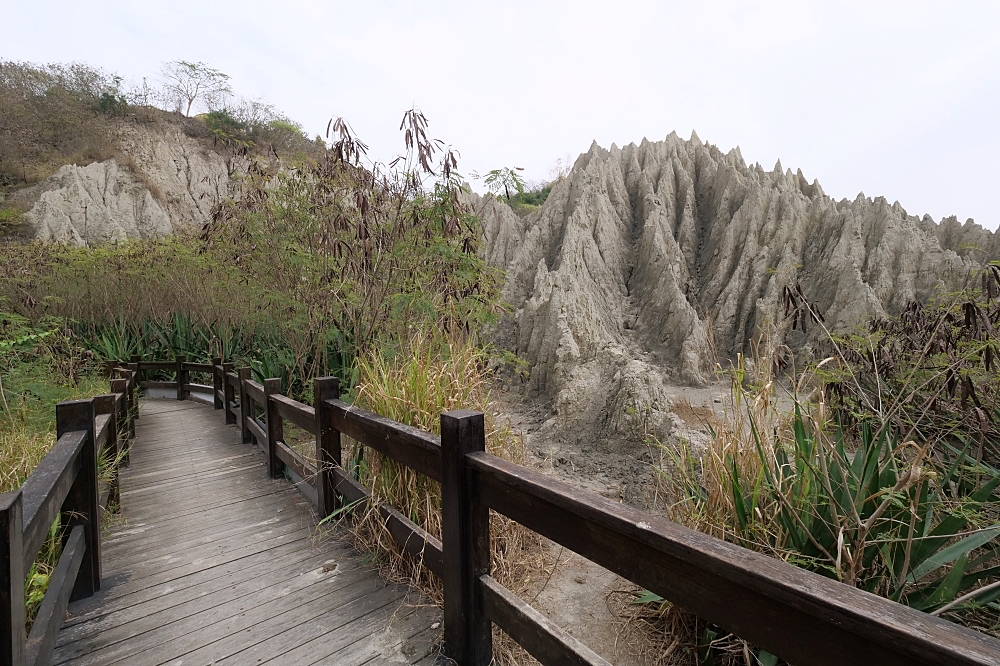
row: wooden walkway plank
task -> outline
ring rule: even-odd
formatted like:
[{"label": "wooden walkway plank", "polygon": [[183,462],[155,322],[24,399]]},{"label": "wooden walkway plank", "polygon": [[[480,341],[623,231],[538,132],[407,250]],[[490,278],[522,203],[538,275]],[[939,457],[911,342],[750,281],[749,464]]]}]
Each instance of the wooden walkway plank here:
[{"label": "wooden walkway plank", "polygon": [[436,609],[417,605],[421,600],[406,587],[388,583],[335,531],[319,537],[310,503],[285,480],[267,478],[265,457],[257,446],[243,444],[235,428],[225,425],[221,413],[196,403],[161,400],[144,400],[128,467],[121,472],[123,517],[104,541],[105,574],[103,589],[92,597],[72,604],[57,641],[53,663],[74,665],[129,664],[136,665],[242,663],[337,663],[334,654],[358,664],[390,656],[396,664],[424,660],[437,633],[428,628],[440,619]]},{"label": "wooden walkway plank", "polygon": [[[247,533],[235,532],[226,537],[207,541],[198,540],[192,541],[183,540],[184,536],[176,535],[178,543],[174,545],[161,545],[148,551],[141,550],[124,558],[113,567],[109,567],[105,570],[112,574],[118,571],[128,571],[134,574],[141,570],[153,569],[164,571],[169,567],[181,565],[194,559],[206,559],[231,550],[237,543],[250,544],[267,541],[288,534],[310,529],[309,525],[303,525],[297,521],[290,523],[278,520],[278,522],[261,526]],[[303,538],[309,538],[307,533]]]},{"label": "wooden walkway plank", "polygon": [[170,595],[192,588],[199,591],[205,589],[215,580],[232,576],[241,571],[253,570],[262,563],[266,567],[270,567],[273,560],[280,559],[292,566],[302,554],[301,560],[314,555],[312,551],[302,547],[301,541],[293,541],[245,557],[210,566],[192,573],[188,573],[161,584],[153,584],[143,587],[137,587],[141,582],[136,580],[131,589],[125,589],[131,582],[124,583],[110,589],[101,590],[102,597],[87,604],[80,602],[73,616],[63,623],[64,628],[127,608],[149,602],[153,599],[166,598]]},{"label": "wooden walkway plank", "polygon": [[[234,594],[238,586],[253,582],[273,567],[272,562],[268,561],[246,568],[242,568],[223,576],[179,589],[173,587],[167,595],[157,589],[151,597],[138,600],[130,605],[114,609],[101,608],[107,611],[88,622],[65,626],[60,637],[61,645],[92,636],[117,626],[123,625],[178,606],[187,602],[224,593],[228,595]],[[289,566],[297,566],[304,560],[320,560],[314,554],[302,550],[289,553],[287,559],[282,561]]]},{"label": "wooden walkway plank", "polygon": [[[195,499],[191,499],[186,502],[182,500],[168,509],[162,508],[141,511],[141,507],[137,507],[136,515],[128,517],[131,525],[163,524],[176,521],[183,521],[185,517],[191,514],[206,514],[211,511],[219,511],[224,512],[235,503],[244,502],[248,506],[258,505],[257,498],[269,496],[274,492],[259,487],[248,492],[230,491],[229,497],[214,499],[214,495],[210,490],[206,490],[202,495],[196,498],[202,501],[200,505],[196,503]],[[117,543],[128,538],[135,531],[126,531],[120,535],[116,533],[109,536],[108,543]],[[290,501],[297,503],[305,498],[289,496]],[[137,504],[132,501],[131,505]]]},{"label": "wooden walkway plank", "polygon": [[256,661],[261,658],[256,656],[250,661],[245,660],[241,663],[290,664],[308,666],[319,663],[344,665],[361,664],[379,654],[393,651],[393,647],[404,640],[397,633],[395,627],[402,626],[406,630],[415,619],[422,629],[427,628],[434,620],[421,614],[414,613],[412,607],[405,605],[387,606],[370,610],[346,623],[337,626],[296,647],[287,648],[263,662]]},{"label": "wooden walkway plank", "polygon": [[275,571],[236,589],[235,597],[218,604],[221,599],[200,599],[103,632],[92,640],[73,643],[57,649],[55,663],[70,663],[95,666],[123,661],[136,664],[161,663],[239,632],[318,598],[349,588],[364,594],[369,594],[385,586],[385,582],[370,570],[354,569],[340,574],[317,567],[311,571],[296,574],[291,579]]},{"label": "wooden walkway plank", "polygon": [[[378,610],[390,606],[396,607],[405,595],[404,591],[395,586],[383,586],[372,591],[359,588],[353,598],[344,594],[342,604],[331,611],[326,598],[320,598],[272,618],[258,628],[250,640],[241,634],[234,634],[219,642],[210,646],[212,654],[216,656],[215,664],[259,663],[272,656],[280,656],[289,650],[298,647],[312,636],[330,631],[341,632],[344,625],[361,617],[366,617],[366,609]],[[184,654],[182,660],[186,663],[199,662],[208,655],[209,649]]]},{"label": "wooden walkway plank", "polygon": [[318,660],[308,666],[318,666],[328,664],[369,664],[374,663],[397,664],[404,663],[411,664],[422,659],[434,651],[438,640],[443,631],[439,628],[433,629],[434,624],[439,620],[440,614],[436,608],[421,606],[402,616],[391,618],[388,626],[381,630],[371,633],[366,640],[359,640]]}]

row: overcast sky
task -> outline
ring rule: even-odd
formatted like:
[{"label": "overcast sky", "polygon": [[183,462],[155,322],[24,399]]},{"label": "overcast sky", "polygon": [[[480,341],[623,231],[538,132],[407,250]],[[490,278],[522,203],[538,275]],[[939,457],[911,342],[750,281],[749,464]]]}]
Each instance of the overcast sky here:
[{"label": "overcast sky", "polygon": [[127,2],[2,0],[4,30],[0,58],[43,63],[81,61],[136,79],[155,78],[164,60],[202,61],[229,74],[238,94],[266,99],[314,134],[322,132],[331,116],[345,116],[379,159],[389,159],[402,149],[398,128],[402,113],[416,103],[431,121],[430,133],[459,149],[461,173],[518,165],[530,180],[547,180],[558,159],[573,159],[595,140],[602,146],[661,139],[674,130],[686,137],[693,131],[725,151],[739,145],[746,160],[771,168],[776,161],[819,180],[829,195],[853,199],[859,192],[898,201],[912,214],[969,218],[995,230],[1000,222],[1000,2],[807,2],[673,2],[583,1],[423,2],[215,1]]}]

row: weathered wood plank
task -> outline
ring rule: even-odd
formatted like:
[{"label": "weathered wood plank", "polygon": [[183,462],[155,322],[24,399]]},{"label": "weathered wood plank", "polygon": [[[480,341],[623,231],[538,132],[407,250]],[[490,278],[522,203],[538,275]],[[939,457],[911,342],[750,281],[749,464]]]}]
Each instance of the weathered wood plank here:
[{"label": "weathered wood plank", "polygon": [[[399,607],[409,590],[386,582],[365,566],[348,543],[316,536],[315,512],[285,479],[267,479],[265,454],[240,442],[239,432],[225,425],[223,415],[190,402],[147,400],[142,405],[142,417],[130,467],[121,473],[125,521],[104,542],[106,589],[71,605],[56,647],[55,663],[98,664],[122,661],[130,664],[213,663],[264,644],[283,645],[275,656],[284,662],[284,653],[325,634],[334,616],[360,638],[383,631],[390,618],[407,614]],[[299,641],[288,639],[300,631]],[[385,612],[376,617],[372,608]]]},{"label": "weathered wood plank", "polygon": [[249,398],[259,405],[263,405],[266,399],[263,385],[252,380],[248,379],[244,384]]},{"label": "weathered wood plank", "polygon": [[486,615],[521,646],[541,663],[547,666],[612,666],[609,662],[599,656],[578,640],[564,631],[543,614],[531,607],[488,575],[484,575],[479,578]]},{"label": "weathered wood plank", "polygon": [[[282,651],[279,658],[275,648],[263,653],[276,663],[299,664],[315,664],[361,641],[367,642],[376,634],[382,634],[388,627],[394,617],[406,615],[409,611],[403,598],[398,598],[395,603],[387,603],[377,594],[359,600],[349,608],[346,614],[335,610],[322,617],[318,623],[321,627],[328,622],[334,625],[335,630],[320,633],[309,640],[303,640],[303,631],[291,635],[295,640],[273,646],[262,645],[264,649],[280,647]],[[239,654],[230,663],[255,663],[257,659],[264,659],[258,651],[249,651],[246,655]],[[338,664],[347,662],[333,661]]]},{"label": "weathered wood plank", "polygon": [[80,469],[79,457],[87,434],[81,431],[73,431],[65,434],[32,472],[22,486],[24,534],[23,538],[24,558],[24,571],[28,571],[47,536],[50,527],[58,515],[62,504],[67,496]]},{"label": "weathered wood plank", "polygon": [[281,417],[291,422],[298,427],[305,430],[311,434],[315,435],[315,412],[312,406],[305,405],[283,395],[277,394],[271,396],[272,401],[274,402]]},{"label": "weathered wood plank", "polygon": [[197,663],[211,655],[215,657],[217,666],[224,663],[254,664],[281,657],[310,640],[329,632],[341,632],[344,626],[365,615],[366,611],[397,604],[405,595],[405,590],[395,586],[387,585],[374,574],[363,581],[342,589],[337,597],[339,605],[332,608],[327,597],[321,597],[269,619],[264,623],[254,628],[251,639],[247,639],[244,632],[226,637],[217,643],[184,655],[184,660],[190,663]]},{"label": "weathered wood plank", "polygon": [[259,446],[266,446],[267,438],[266,431],[257,418],[248,418],[246,423],[247,429],[253,436]]},{"label": "weathered wood plank", "polygon": [[110,590],[103,590],[93,597],[70,605],[69,614],[63,628],[88,621],[116,611],[144,604],[155,598],[165,598],[174,593],[181,593],[190,588],[200,588],[218,579],[224,579],[246,569],[251,569],[263,563],[269,569],[272,562],[278,560],[295,564],[298,555],[311,556],[316,552],[308,546],[304,537],[275,545],[241,557],[218,563],[212,562],[205,569],[197,565],[192,571],[189,567],[173,576],[169,576],[154,583],[150,578],[118,581]]},{"label": "weathered wood plank", "polygon": [[301,478],[312,481],[316,474],[316,468],[312,465],[303,457],[287,445],[281,440],[276,443],[276,454],[279,460],[286,465]]},{"label": "weathered wood plank", "polygon": [[139,370],[171,370],[175,368],[175,362],[171,361],[139,361],[138,366]]},{"label": "weathered wood plank", "polygon": [[[204,510],[199,510],[197,503],[187,504],[189,503],[180,504],[173,510],[169,512],[146,508],[141,511],[136,510],[136,519],[145,520],[158,516],[164,519],[179,519],[212,510],[235,506],[257,499],[264,501],[264,498],[270,497],[273,493],[266,490],[253,490],[248,488],[237,495],[234,491],[233,496],[227,497],[223,495],[216,497],[206,497]],[[159,498],[145,498],[152,501],[159,501]]]},{"label": "weathered wood plank", "polygon": [[123,559],[139,553],[150,553],[161,547],[175,547],[181,538],[190,541],[199,541],[203,539],[226,538],[246,532],[259,529],[282,520],[281,514],[285,509],[279,509],[276,513],[272,504],[250,503],[249,509],[233,511],[229,520],[221,519],[226,526],[222,527],[208,516],[200,516],[200,523],[189,525],[182,521],[164,521],[136,522],[130,523],[126,528],[114,533],[102,543],[104,550],[109,556]]},{"label": "weathered wood plank", "polygon": [[441,453],[440,438],[413,427],[402,424],[343,402],[338,399],[327,400],[332,427],[344,434],[392,458],[396,461],[436,481],[441,481]]},{"label": "weathered wood plank", "polygon": [[790,662],[805,665],[859,663],[907,666],[918,664],[997,664],[1000,642],[979,633],[695,531],[591,493],[584,492],[536,472],[482,453],[467,456],[480,497],[492,508],[602,566],[646,588]]},{"label": "weathered wood plank", "polygon": [[176,388],[177,384],[176,381],[163,381],[143,380],[138,382],[138,386],[143,389],[147,388],[166,389]]},{"label": "weathered wood plank", "polygon": [[[382,503],[379,507],[380,514],[385,523],[386,527],[396,544],[418,560],[439,578],[443,576],[444,566],[441,541],[412,522],[391,506]],[[336,492],[341,495],[348,504],[356,504],[357,509],[363,511],[369,508],[371,501],[370,492],[352,478],[341,468],[331,470]]]},{"label": "weathered wood plank", "polygon": [[56,662],[73,659],[82,664],[116,661],[125,658],[136,660],[140,654],[155,650],[160,663],[228,636],[233,625],[240,631],[272,617],[353,585],[361,585],[363,595],[385,584],[370,569],[356,568],[333,574],[323,572],[324,561],[308,560],[313,566],[309,569],[276,566],[263,574],[226,590],[225,594],[203,595],[130,621],[104,628],[100,631],[60,645],[55,652]]},{"label": "weathered wood plank", "polygon": [[[410,663],[418,661],[433,651],[435,638],[441,633],[440,626],[441,614],[438,608],[427,606],[405,609],[389,618],[384,629],[372,632],[341,649],[330,650],[337,645],[328,641],[317,641],[310,646],[320,659],[312,663],[317,666],[321,664],[342,665],[346,666],[377,663],[388,664]],[[363,618],[355,623],[359,629],[363,627]],[[431,628],[436,622],[438,629]]]},{"label": "weathered wood plank", "polygon": [[50,664],[59,629],[65,615],[70,596],[80,569],[86,547],[84,526],[78,524],[71,531],[57,565],[50,578],[48,588],[35,617],[31,632],[26,642],[26,663],[37,666]]},{"label": "weathered wood plank", "polygon": [[[261,578],[274,572],[277,562],[288,571],[310,570],[324,565],[332,559],[352,557],[351,551],[319,552],[301,546],[283,552],[280,560],[273,558],[246,563],[241,567],[230,569],[226,574],[212,578],[199,578],[197,583],[180,579],[126,598],[120,598],[117,603],[101,604],[100,611],[80,621],[65,624],[59,636],[59,645],[63,645],[102,633],[110,629],[143,619],[152,615],[180,607],[187,613],[194,612],[195,606],[181,606],[203,600],[250,591],[264,584]],[[345,571],[352,567],[349,563],[344,566]]]},{"label": "weathered wood plank", "polygon": [[237,546],[253,545],[311,528],[311,526],[298,521],[293,522],[279,521],[252,532],[224,540],[213,540],[202,543],[189,543],[187,548],[175,548],[171,547],[140,554],[126,559],[116,560],[114,566],[107,566],[108,574],[125,573],[133,577],[140,575],[144,572],[153,571],[157,572],[166,571],[194,560],[210,558],[228,552]]}]

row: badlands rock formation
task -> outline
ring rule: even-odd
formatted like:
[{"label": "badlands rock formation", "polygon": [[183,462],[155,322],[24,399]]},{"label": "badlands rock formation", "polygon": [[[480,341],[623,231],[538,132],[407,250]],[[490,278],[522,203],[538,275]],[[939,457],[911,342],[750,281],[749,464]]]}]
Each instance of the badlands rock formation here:
[{"label": "badlands rock formation", "polygon": [[[528,393],[550,401],[561,425],[585,426],[615,437],[645,431],[667,436],[677,423],[672,411],[670,384],[702,385],[711,379],[714,365],[743,351],[760,331],[781,322],[781,290],[800,282],[809,300],[817,304],[831,330],[845,331],[871,317],[899,311],[908,301],[959,288],[984,260],[1000,256],[998,236],[969,221],[963,226],[952,218],[939,223],[911,216],[898,204],[859,195],[854,201],[830,199],[818,184],[777,165],[771,172],[744,162],[738,148],[725,154],[693,135],[687,142],[672,134],[663,141],[605,149],[595,145],[577,161],[568,177],[556,184],[544,205],[523,219],[492,198],[474,201],[485,227],[487,260],[507,270],[506,299],[515,308],[507,342],[532,365]],[[822,332],[815,326],[807,338],[796,332],[787,341],[801,348]]]},{"label": "badlands rock formation", "polygon": [[41,240],[82,245],[133,238],[148,238],[167,235],[186,228],[199,228],[209,220],[212,207],[229,189],[231,170],[226,160],[203,143],[186,135],[180,124],[158,123],[152,128],[128,126],[119,140],[121,157],[84,166],[66,165],[40,184],[19,192],[14,201],[26,210],[22,218],[30,235]]}]

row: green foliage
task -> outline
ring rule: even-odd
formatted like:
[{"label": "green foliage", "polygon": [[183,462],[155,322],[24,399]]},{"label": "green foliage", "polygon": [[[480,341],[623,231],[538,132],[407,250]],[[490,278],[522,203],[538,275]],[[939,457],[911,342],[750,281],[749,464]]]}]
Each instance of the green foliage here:
[{"label": "green foliage", "polygon": [[517,167],[513,169],[508,167],[501,168],[489,171],[485,176],[484,181],[489,191],[496,195],[503,193],[510,205],[515,195],[520,196],[525,193],[525,180],[516,172],[524,169]]},{"label": "green foliage", "polygon": [[5,226],[12,226],[18,224],[20,218],[23,213],[20,209],[13,207],[7,207],[3,208],[0,208],[0,227]]},{"label": "green foliage", "polygon": [[104,114],[114,116],[124,116],[128,110],[129,106],[128,100],[121,90],[121,86],[123,79],[119,76],[115,75],[110,78],[110,85],[107,90],[102,91],[98,100],[98,109]]},{"label": "green foliage", "polygon": [[104,92],[99,99],[98,104],[101,112],[110,115],[124,115],[128,107],[127,99],[122,95],[118,95],[108,92]]},{"label": "green foliage", "polygon": [[[55,443],[55,404],[60,401],[89,397],[107,392],[107,378],[97,373],[97,366],[72,332],[56,319],[47,317],[35,324],[17,315],[0,312],[0,449],[0,493],[18,488]],[[61,552],[62,531],[57,519],[53,524],[39,554],[27,573],[25,584],[26,614],[29,628],[47,589]],[[111,463],[103,457],[98,466],[102,479],[108,475]]]},{"label": "green foliage", "polygon": [[[476,331],[497,312],[499,276],[475,254],[479,238],[478,222],[458,202],[457,191],[442,168],[440,181],[429,189],[421,187],[411,171],[369,171],[357,165],[362,144],[351,136],[345,124],[338,124],[341,138],[320,162],[289,172],[261,160],[254,161],[239,196],[220,208],[204,236],[207,254],[220,258],[248,287],[255,307],[272,313],[276,333],[286,342],[290,355],[273,357],[290,368],[290,377],[313,377],[322,369],[347,370],[357,354],[408,335],[410,330],[433,325],[445,331]],[[432,154],[429,145],[411,144],[411,150],[424,156],[404,159],[404,165],[418,165]]]},{"label": "green foliage", "polygon": [[252,147],[253,142],[249,135],[249,128],[232,116],[230,112],[224,109],[210,111],[202,115],[210,134],[217,140],[228,146],[241,146]]},{"label": "green foliage", "polygon": [[[432,187],[424,188],[411,172],[373,173],[340,156],[351,154],[343,140],[316,162],[294,169],[253,156],[239,195],[221,205],[201,237],[184,236],[82,248],[35,243],[1,246],[0,304],[33,320],[50,313],[68,319],[73,330],[97,358],[123,360],[136,353],[148,358],[171,358],[180,353],[197,362],[217,356],[250,365],[259,376],[280,377],[292,395],[305,395],[313,377],[332,373],[353,386],[355,356],[374,347],[392,346],[418,328],[432,327],[472,336],[498,313],[500,274],[477,256],[479,222],[460,205],[451,167],[440,170]],[[204,118],[217,129],[247,127],[230,113],[219,111]],[[427,160],[433,151],[415,144]]]},{"label": "green foliage", "polygon": [[23,317],[0,311],[0,458],[4,463],[0,468],[0,493],[17,488],[54,443],[55,404],[60,401],[95,395],[106,391],[106,382],[96,375],[97,365],[88,351],[80,345],[76,336],[56,318],[44,318],[33,324]]},{"label": "green foliage", "polygon": [[910,303],[898,317],[876,320],[854,335],[835,338],[830,345],[839,361],[821,368],[820,377],[825,382],[832,406],[845,424],[853,425],[871,419],[893,422],[900,438],[922,441],[946,440],[959,447],[973,441],[975,458],[1000,463],[1000,379],[996,366],[1000,358],[1000,266],[989,265],[977,276],[981,286],[958,294],[950,294],[928,304]]},{"label": "green foliage", "polygon": [[[368,349],[358,360],[359,381],[354,396],[354,404],[402,423],[430,432],[439,433],[441,413],[460,408],[478,409],[485,413],[486,451],[507,460],[522,463],[525,456],[524,441],[499,419],[491,390],[490,353],[462,334],[444,334],[431,328],[414,329],[408,339],[400,340],[398,346]],[[441,533],[441,493],[439,484],[372,450],[345,438],[345,468],[371,491],[377,502],[386,502],[437,538]],[[492,575],[515,592],[524,593],[528,581],[538,568],[541,544],[537,535],[504,516],[494,516],[490,526],[494,568]],[[413,581],[432,598],[440,599],[440,580],[402,553],[388,533],[377,509],[357,518],[355,533],[364,548],[392,554],[385,566]]]},{"label": "green foliage", "polygon": [[[315,160],[326,146],[308,139],[297,124],[277,112],[269,105],[254,101],[229,106],[230,90],[227,76],[201,63],[178,61],[165,65],[163,86],[151,87],[145,78],[140,85],[126,85],[123,78],[80,63],[44,65],[0,60],[0,188],[22,187],[44,179],[65,163],[83,164],[109,159],[121,153],[120,130],[122,123],[182,123],[187,136],[213,138],[216,149],[258,152],[277,155],[293,164]],[[187,110],[204,102],[213,117],[207,121],[209,132],[205,132],[193,122],[155,109],[154,102],[165,104],[169,110]],[[15,213],[12,218],[0,219],[0,227],[14,221]]]},{"label": "green foliage", "polygon": [[[759,464],[756,475],[746,475],[733,453],[726,458],[737,526],[735,538],[753,544],[766,540],[768,548],[794,553],[796,564],[923,610],[935,610],[953,601],[995,572],[988,569],[978,575],[966,575],[970,559],[982,565],[995,559],[994,549],[988,546],[1000,532],[993,517],[1000,506],[995,491],[1000,481],[997,471],[968,459],[967,450],[934,458],[914,443],[900,444],[887,428],[862,427],[860,443],[853,452],[846,449],[843,430],[836,428],[833,441],[827,441],[797,409],[793,420],[791,446],[767,446],[754,426]],[[992,601],[999,592],[976,603]]]},{"label": "green foliage", "polygon": [[307,138],[299,124],[281,115],[270,105],[255,101],[245,101],[238,105],[230,108],[217,109],[198,116],[205,123],[209,133],[217,143],[235,150],[247,152],[251,151],[264,155],[277,153],[286,162],[293,164],[315,162],[320,156],[319,146]]},{"label": "green foliage", "polygon": [[85,162],[110,157],[114,143],[111,136],[113,124],[108,112],[119,109],[114,79],[102,71],[80,64],[43,66],[0,60],[0,188],[32,183],[47,176],[58,167],[69,162]]},{"label": "green foliage", "polygon": [[[667,459],[660,478],[670,499],[669,516],[697,529],[923,611],[996,635],[1000,629],[1000,447],[996,351],[1000,345],[1000,265],[990,265],[972,280],[976,286],[926,304],[909,304],[898,317],[873,321],[853,335],[834,337],[799,377],[779,377],[791,353],[762,336],[752,365],[740,357],[731,369],[732,401],[713,429],[707,450],[697,455],[684,444],[678,449],[661,447]],[[637,594],[637,611],[657,626],[676,626],[682,612],[650,594]],[[710,652],[717,663],[742,664],[750,645],[720,633]],[[785,307],[788,320],[802,326],[823,322],[797,286]],[[683,618],[685,627],[707,628],[696,619]]]},{"label": "green foliage", "polygon": [[513,205],[520,208],[533,209],[543,204],[547,198],[551,191],[553,184],[550,183],[543,186],[520,192],[513,198]]}]

